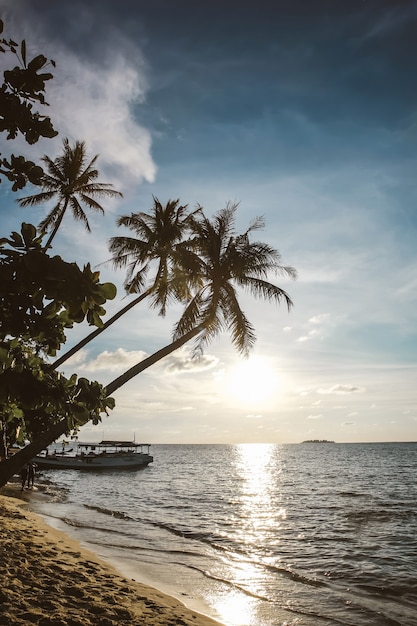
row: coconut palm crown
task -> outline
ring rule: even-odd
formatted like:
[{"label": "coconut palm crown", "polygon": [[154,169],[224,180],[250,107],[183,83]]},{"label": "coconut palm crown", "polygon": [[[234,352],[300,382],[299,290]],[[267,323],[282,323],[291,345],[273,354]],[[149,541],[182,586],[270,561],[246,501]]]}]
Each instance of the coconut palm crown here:
[{"label": "coconut palm crown", "polygon": [[241,354],[247,355],[256,339],[253,327],[240,307],[237,290],[242,288],[255,297],[278,303],[285,300],[288,310],[294,305],[290,297],[283,289],[268,281],[271,274],[285,276],[295,279],[297,274],[293,267],[281,265],[281,255],[276,249],[263,242],[251,241],[251,233],[264,227],[264,218],[257,218],[243,234],[237,234],[235,227],[235,215],[238,204],[228,204],[224,209],[219,211],[211,220],[204,216],[194,223],[194,237],[192,244],[196,257],[196,264],[201,286],[196,291],[174,329],[174,340],[182,337],[192,329],[198,327],[203,329],[197,337],[196,350],[201,350],[215,336],[223,330],[229,330],[233,344]]},{"label": "coconut palm crown", "polygon": [[74,219],[82,221],[87,231],[92,231],[82,204],[89,209],[104,214],[104,209],[95,198],[122,196],[120,192],[113,189],[113,185],[96,181],[99,173],[95,166],[98,154],[88,163],[85,142],[76,141],[74,145],[70,145],[69,141],[66,137],[63,141],[63,153],[53,160],[46,155],[42,159],[46,166],[47,173],[42,177],[41,184],[44,191],[18,200],[19,204],[23,207],[41,204],[55,198],[57,202],[44,219],[40,222],[39,227],[43,233],[52,230],[44,250],[50,247],[68,207],[71,208]]},{"label": "coconut palm crown", "polygon": [[[127,293],[139,293],[147,287],[147,294],[152,296],[152,307],[159,309],[160,314],[164,317],[169,299],[190,300],[190,285],[197,276],[195,272],[198,268],[195,255],[190,254],[187,234],[191,233],[202,214],[201,207],[189,213],[187,205],[180,205],[178,200],[170,200],[163,206],[156,197],[153,197],[154,203],[150,213],[140,212],[119,217],[116,225],[128,227],[136,236],[119,236],[109,239],[109,250],[113,253],[112,262],[116,268],[127,267],[127,273],[124,285]],[[151,267],[156,264],[155,274],[151,281],[147,281]]]}]

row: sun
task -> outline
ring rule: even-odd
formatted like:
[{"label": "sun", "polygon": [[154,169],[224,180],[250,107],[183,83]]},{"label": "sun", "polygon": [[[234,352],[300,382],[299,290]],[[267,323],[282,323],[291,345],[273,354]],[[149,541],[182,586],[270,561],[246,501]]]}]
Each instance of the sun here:
[{"label": "sun", "polygon": [[252,357],[242,361],[231,370],[227,378],[227,392],[243,403],[256,405],[268,403],[272,398],[280,389],[280,376],[276,369],[271,366],[266,358],[259,357]]}]

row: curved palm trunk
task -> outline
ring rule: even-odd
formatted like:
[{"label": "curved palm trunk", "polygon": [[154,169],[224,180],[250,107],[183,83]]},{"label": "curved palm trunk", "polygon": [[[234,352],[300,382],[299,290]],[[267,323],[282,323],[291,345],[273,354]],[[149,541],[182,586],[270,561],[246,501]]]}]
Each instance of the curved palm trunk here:
[{"label": "curved palm trunk", "polygon": [[198,326],[167,346],[156,352],[139,363],[132,367],[123,374],[114,380],[106,386],[106,391],[107,397],[111,395],[118,389],[129,381],[134,377],[155,363],[176,350],[192,339],[203,330],[203,326]]},{"label": "curved palm trunk", "polygon": [[[14,455],[0,463],[0,487],[4,486],[26,463],[61,436],[68,432],[68,423],[65,418],[40,435],[31,443]],[[170,354],[192,339],[204,329],[201,325],[187,333],[167,346],[156,352],[131,368],[126,372],[111,382],[106,388],[106,395],[109,396],[137,375],[166,356]]]},{"label": "curved palm trunk", "polygon": [[69,198],[66,198],[65,201],[63,209],[53,229],[51,234],[48,239],[46,245],[45,243],[44,252],[46,252],[51,246],[51,244],[62,222],[65,213],[69,202]]},{"label": "curved palm trunk", "polygon": [[96,329],[88,335],[72,348],[50,365],[50,370],[55,370],[72,356],[105,330],[137,304],[141,302],[146,297],[151,294],[151,288],[129,303],[114,315],[100,327]]}]

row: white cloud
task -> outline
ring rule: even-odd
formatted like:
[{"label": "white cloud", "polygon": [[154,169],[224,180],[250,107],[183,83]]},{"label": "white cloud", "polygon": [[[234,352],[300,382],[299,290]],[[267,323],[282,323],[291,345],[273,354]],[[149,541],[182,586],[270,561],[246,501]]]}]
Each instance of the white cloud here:
[{"label": "white cloud", "polygon": [[93,360],[84,364],[83,367],[84,370],[90,372],[105,370],[116,371],[123,371],[131,367],[146,358],[147,354],[142,351],[127,351],[122,348],[120,348],[113,352],[111,352],[106,350],[101,353]]},{"label": "white cloud", "polygon": [[323,418],[323,415],[321,414],[318,414],[314,415],[309,415],[308,414],[307,419],[313,419],[311,420],[319,419]]},{"label": "white cloud", "polygon": [[[103,175],[100,179],[114,183],[117,189],[123,183],[153,182],[156,174],[156,167],[151,154],[152,137],[150,131],[135,119],[136,107],[145,102],[149,84],[142,54],[138,46],[122,33],[113,28],[97,34],[90,40],[94,42],[94,50],[86,58],[84,46],[70,49],[63,39],[54,38],[44,31],[45,25],[27,6],[23,11],[13,3],[12,14],[7,17],[8,32],[18,32],[17,38],[25,37],[28,43],[28,55],[42,53],[49,59],[53,59],[57,66],[47,68],[53,75],[53,79],[47,82],[46,99],[50,106],[45,108],[41,112],[51,117],[54,127],[60,134],[54,140],[42,139],[34,146],[27,146],[23,140],[13,141],[13,150],[32,158],[45,153],[53,159],[61,149],[62,139],[67,136],[70,140],[85,140],[89,155],[99,154],[98,168]],[[85,19],[93,18],[86,11]],[[120,182],[115,184],[115,173]]]},{"label": "white cloud", "polygon": [[187,412],[195,410],[195,407],[191,406],[183,406],[176,409],[172,412]]},{"label": "white cloud", "polygon": [[164,360],[165,371],[169,373],[204,371],[216,367],[219,362],[218,358],[209,354],[204,354],[197,358],[192,358],[189,349],[183,349],[169,355]]},{"label": "white cloud", "polygon": [[[146,89],[146,81],[137,66],[133,66],[121,52],[112,56],[110,60],[101,64],[86,61],[67,51],[59,50],[53,52],[57,62],[54,78],[48,88],[49,112],[61,137],[67,136],[73,140],[80,139],[85,140],[89,151],[100,156],[99,164],[103,171],[115,166],[120,178],[151,182],[155,179],[156,168],[150,153],[151,145],[151,136],[148,130],[138,124],[133,117],[133,106],[144,100]],[[78,106],[82,100],[83,106]]]},{"label": "white cloud", "polygon": [[88,357],[88,350],[82,349],[80,349],[80,350],[67,360],[67,363],[71,365],[75,365],[82,364],[86,362]]},{"label": "white cloud", "polygon": [[340,385],[335,385],[329,388],[321,388],[317,390],[317,393],[322,394],[341,394],[360,393],[364,393],[366,390],[366,388],[357,386],[338,384]]},{"label": "white cloud", "polygon": [[314,324],[321,324],[325,322],[330,316],[331,315],[327,313],[323,313],[312,317],[309,319],[309,323]]},{"label": "white cloud", "polygon": [[[330,314],[324,313],[313,316],[309,319],[306,327],[311,329],[307,333],[303,335],[298,337],[296,341],[299,343],[303,343],[308,341],[314,338],[322,338],[323,336],[322,325],[330,318]],[[310,327],[313,326],[313,328]]]}]

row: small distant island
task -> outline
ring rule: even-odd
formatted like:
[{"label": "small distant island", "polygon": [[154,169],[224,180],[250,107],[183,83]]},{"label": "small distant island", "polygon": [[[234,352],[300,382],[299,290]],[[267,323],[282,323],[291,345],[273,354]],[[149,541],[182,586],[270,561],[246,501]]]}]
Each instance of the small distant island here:
[{"label": "small distant island", "polygon": [[306,440],[301,443],[335,443],[335,441],[328,440],[324,439],[314,439],[310,440]]}]

